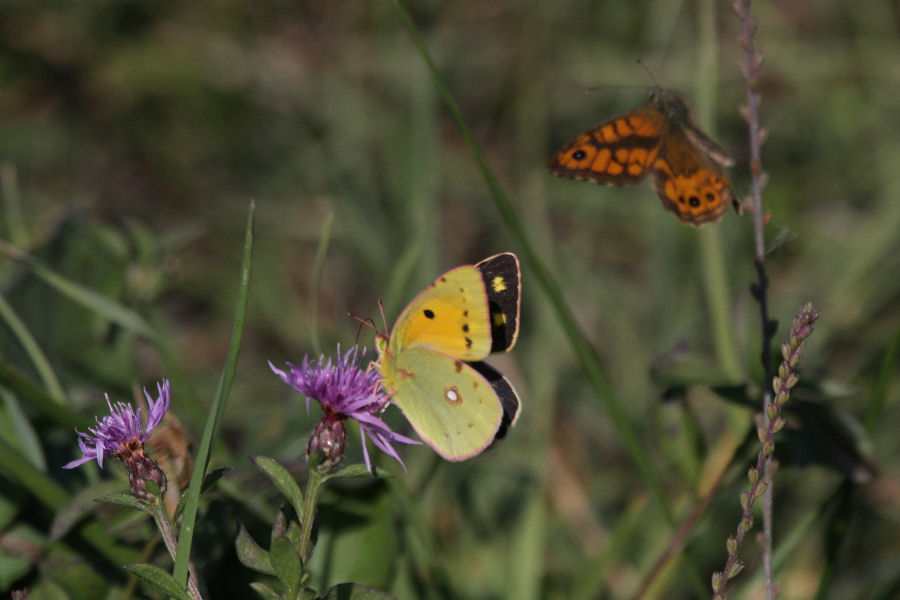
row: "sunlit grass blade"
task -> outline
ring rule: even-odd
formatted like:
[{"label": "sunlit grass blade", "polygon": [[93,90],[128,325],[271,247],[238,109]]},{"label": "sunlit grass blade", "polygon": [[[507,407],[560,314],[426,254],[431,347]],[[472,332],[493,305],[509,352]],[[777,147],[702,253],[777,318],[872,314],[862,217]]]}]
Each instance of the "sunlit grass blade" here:
[{"label": "sunlit grass blade", "polygon": [[232,334],[227,356],[217,391],[208,415],[201,442],[197,450],[195,469],[192,475],[184,510],[173,575],[178,582],[186,583],[193,536],[200,493],[219,425],[225,410],[238,360],[245,321],[252,264],[252,254],[254,238],[253,233],[255,202],[251,202],[248,213],[245,233],[243,257]]}]

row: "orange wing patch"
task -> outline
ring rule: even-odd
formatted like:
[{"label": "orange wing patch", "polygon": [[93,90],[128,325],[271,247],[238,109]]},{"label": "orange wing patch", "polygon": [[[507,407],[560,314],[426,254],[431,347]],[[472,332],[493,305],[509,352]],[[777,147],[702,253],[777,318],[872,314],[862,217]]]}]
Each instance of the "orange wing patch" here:
[{"label": "orange wing patch", "polygon": [[580,135],[553,156],[548,165],[550,171],[559,176],[617,186],[637,184],[652,171],[654,175],[653,187],[667,209],[674,213],[682,222],[698,225],[719,220],[731,202],[736,205],[735,196],[723,168],[732,162],[727,153],[693,124],[686,102],[676,93],[653,88],[650,92],[650,103],[629,113],[614,118]]}]

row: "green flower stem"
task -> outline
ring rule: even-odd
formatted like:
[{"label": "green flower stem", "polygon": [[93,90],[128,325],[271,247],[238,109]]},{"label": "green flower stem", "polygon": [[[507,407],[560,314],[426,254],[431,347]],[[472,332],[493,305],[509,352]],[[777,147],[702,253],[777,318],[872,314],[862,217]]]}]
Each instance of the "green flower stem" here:
[{"label": "green flower stem", "polygon": [[[161,537],[173,561],[176,559],[177,551],[177,539],[167,514],[161,497],[153,497],[147,504],[155,521]],[[189,567],[189,575],[187,583],[188,589],[191,595],[194,600],[203,600],[197,585],[193,569]]]},{"label": "green flower stem", "polygon": [[320,473],[316,468],[311,468],[307,488],[304,497],[303,514],[299,515],[301,522],[301,529],[298,547],[298,551],[304,566],[311,552],[310,543],[312,528],[316,513],[316,508],[327,478]]}]

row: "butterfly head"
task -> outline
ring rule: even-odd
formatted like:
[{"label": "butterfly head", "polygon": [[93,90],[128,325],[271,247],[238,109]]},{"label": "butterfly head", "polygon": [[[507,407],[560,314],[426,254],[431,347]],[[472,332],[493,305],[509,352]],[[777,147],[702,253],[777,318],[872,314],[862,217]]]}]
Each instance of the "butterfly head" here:
[{"label": "butterfly head", "polygon": [[671,123],[682,123],[690,121],[690,111],[687,103],[684,97],[677,92],[669,90],[665,90],[659,87],[653,87],[647,92],[651,103],[656,105]]},{"label": "butterfly head", "polygon": [[387,333],[381,332],[376,332],[375,343],[375,347],[377,351],[379,356],[383,355],[388,351],[389,341],[389,337]]}]

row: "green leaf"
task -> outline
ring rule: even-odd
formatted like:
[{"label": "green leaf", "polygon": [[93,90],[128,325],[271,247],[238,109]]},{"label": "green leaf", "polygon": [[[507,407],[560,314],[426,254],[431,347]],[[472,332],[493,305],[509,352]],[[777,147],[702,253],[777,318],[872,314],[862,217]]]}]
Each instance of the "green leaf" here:
[{"label": "green leaf", "polygon": [[40,261],[20,249],[0,241],[0,252],[24,265],[53,289],[96,314],[100,315],[130,331],[154,342],[158,340],[156,332],[140,315],[119,303],[98,293],[91,289],[61,275]]},{"label": "green leaf", "polygon": [[258,469],[270,479],[291,504],[297,515],[303,515],[303,494],[293,477],[285,468],[273,459],[263,456],[251,456],[250,459]]},{"label": "green leaf", "polygon": [[[2,531],[3,545],[0,549],[0,589],[9,590],[13,584],[26,575],[44,558],[43,553],[48,546],[46,538],[43,533],[22,522],[16,522],[10,527],[3,526]],[[16,551],[17,549],[32,548],[35,552],[23,551]]]},{"label": "green leaf", "polygon": [[254,582],[249,585],[257,594],[265,600],[285,600],[282,596],[275,592],[271,587],[264,583],[260,582]]},{"label": "green leaf", "polygon": [[284,504],[282,503],[276,515],[272,528],[270,536],[270,545],[278,538],[286,535],[287,521],[284,509]]},{"label": "green leaf", "polygon": [[90,427],[96,425],[91,420],[73,412],[68,407],[60,405],[55,399],[36,383],[12,365],[0,359],[0,382],[17,396],[20,400],[39,411],[41,415],[69,430],[74,429],[86,430]]},{"label": "green leaf", "polygon": [[191,595],[188,593],[187,588],[181,586],[170,574],[156,566],[145,563],[133,563],[129,565],[125,565],[125,568],[137,575],[139,579],[151,587],[164,593],[177,600],[192,600]]},{"label": "green leaf", "polygon": [[18,447],[21,454],[39,470],[46,472],[47,468],[46,458],[40,440],[40,436],[36,430],[34,424],[26,413],[22,402],[7,390],[0,388],[0,436],[4,437],[13,445]]},{"label": "green leaf", "polygon": [[392,476],[388,471],[382,470],[378,470],[373,466],[373,472],[370,473],[363,463],[356,463],[345,467],[332,474],[327,475],[323,478],[327,481],[331,479],[342,478],[367,477],[387,477]]},{"label": "green leaf", "polygon": [[[69,493],[46,474],[37,470],[4,440],[0,437],[0,466],[5,471],[4,475],[14,480],[43,505],[56,511],[69,501]],[[116,539],[104,531],[104,526],[97,521],[89,522],[78,528],[79,535],[88,542],[103,556],[114,564],[119,565],[137,560],[137,552],[128,546],[120,545]]]},{"label": "green leaf", "polygon": [[394,596],[382,591],[369,588],[353,583],[341,583],[328,589],[322,597],[323,600],[396,600]]},{"label": "green leaf", "polygon": [[241,523],[239,526],[239,532],[235,542],[237,555],[240,561],[243,565],[256,571],[272,575],[276,573],[270,559],[269,553],[256,543]]},{"label": "green leaf", "polygon": [[319,596],[316,590],[306,587],[299,591],[300,592],[296,595],[297,600],[316,600]]},{"label": "green leaf", "polygon": [[287,597],[292,598],[295,596],[300,584],[302,573],[302,566],[300,556],[296,548],[287,537],[280,537],[273,541],[270,551],[270,559],[275,573],[288,591]]},{"label": "green leaf", "polygon": [[143,501],[139,499],[132,494],[127,492],[121,492],[108,495],[97,499],[98,502],[122,506],[135,509],[146,513],[152,516],[151,508]]},{"label": "green leaf", "polygon": [[106,597],[108,590],[108,579],[95,570],[90,561],[61,543],[53,543],[49,552],[41,562],[40,567],[41,572],[64,590],[68,598],[72,600],[86,600]]},{"label": "green leaf", "polygon": [[[114,492],[119,492],[112,495],[126,495],[133,499],[134,497],[121,491],[124,483],[118,481],[103,481],[86,488],[77,493],[56,512],[48,535],[51,540],[56,540],[60,539],[79,523],[83,517],[94,512],[100,507],[104,497],[108,496]],[[108,502],[121,505],[122,502]]]},{"label": "green leaf", "polygon": [[299,547],[300,537],[301,533],[299,523],[292,520],[289,524],[287,529],[286,536],[292,543],[295,547]]}]

